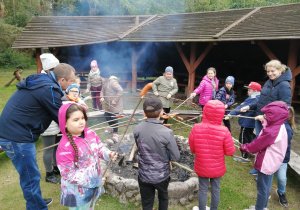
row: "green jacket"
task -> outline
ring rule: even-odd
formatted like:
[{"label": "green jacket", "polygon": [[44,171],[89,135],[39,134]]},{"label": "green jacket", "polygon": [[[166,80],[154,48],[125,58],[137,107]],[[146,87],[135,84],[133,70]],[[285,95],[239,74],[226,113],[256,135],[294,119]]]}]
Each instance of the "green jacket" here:
[{"label": "green jacket", "polygon": [[169,80],[164,76],[160,76],[153,82],[153,86],[152,87],[154,94],[157,93],[159,94],[159,97],[162,102],[164,108],[168,108],[172,107],[173,103],[173,100],[171,99],[167,99],[166,97],[169,93],[173,96],[174,95],[178,92],[178,88],[176,79],[173,78]]}]

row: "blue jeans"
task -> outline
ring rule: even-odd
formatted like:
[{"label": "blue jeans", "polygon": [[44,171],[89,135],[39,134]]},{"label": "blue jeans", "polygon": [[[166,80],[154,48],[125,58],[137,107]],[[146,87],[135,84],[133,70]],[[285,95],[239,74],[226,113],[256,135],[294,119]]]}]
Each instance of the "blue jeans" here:
[{"label": "blue jeans", "polygon": [[[278,192],[281,194],[284,194],[286,189],[287,178],[286,174],[287,170],[287,163],[282,163],[280,167],[277,171],[276,173],[277,183]],[[271,191],[272,182],[273,178],[273,174],[269,184],[269,191]]]},{"label": "blue jeans", "polygon": [[273,175],[267,175],[260,172],[258,172],[257,187],[257,198],[255,208],[257,210],[262,210],[267,207],[268,203],[269,192],[269,184],[271,180],[272,176]]},{"label": "blue jeans", "polygon": [[6,153],[11,160],[14,166],[19,173],[20,185],[22,189],[24,197],[26,201],[26,210],[42,210],[47,209],[47,206],[41,195],[40,182],[41,176],[38,167],[36,157],[36,152],[35,143],[17,143],[6,139],[0,138],[0,145]]},{"label": "blue jeans", "polygon": [[257,138],[259,134],[263,127],[261,121],[256,120],[255,122],[255,126],[256,138]]}]

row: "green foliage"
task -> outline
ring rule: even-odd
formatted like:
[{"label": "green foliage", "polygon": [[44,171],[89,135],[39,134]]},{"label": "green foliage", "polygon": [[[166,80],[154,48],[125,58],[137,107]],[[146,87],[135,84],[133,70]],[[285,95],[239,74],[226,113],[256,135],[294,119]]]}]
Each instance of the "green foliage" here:
[{"label": "green foliage", "polygon": [[7,48],[3,50],[0,50],[0,66],[8,68],[17,68],[22,69],[29,68],[29,67],[33,61],[33,60],[30,56],[30,55],[24,52],[19,52],[10,48]]},{"label": "green foliage", "polygon": [[22,28],[7,24],[2,20],[0,20],[0,66],[3,68],[22,68],[20,69],[28,68],[33,61],[31,57],[30,58],[30,52],[32,51],[28,51],[29,53],[25,53],[21,51],[17,51],[13,50],[10,48],[13,43],[21,32]]}]

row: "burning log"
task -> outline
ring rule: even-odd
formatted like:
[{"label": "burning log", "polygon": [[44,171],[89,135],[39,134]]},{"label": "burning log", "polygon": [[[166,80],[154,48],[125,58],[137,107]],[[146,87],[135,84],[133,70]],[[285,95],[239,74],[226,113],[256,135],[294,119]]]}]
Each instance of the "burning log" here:
[{"label": "burning log", "polygon": [[22,69],[19,73],[18,69],[15,69],[13,75],[15,76],[6,84],[5,85],[6,87],[10,85],[15,79],[18,79],[20,82],[24,80],[23,79],[20,74],[22,74],[23,70]]}]

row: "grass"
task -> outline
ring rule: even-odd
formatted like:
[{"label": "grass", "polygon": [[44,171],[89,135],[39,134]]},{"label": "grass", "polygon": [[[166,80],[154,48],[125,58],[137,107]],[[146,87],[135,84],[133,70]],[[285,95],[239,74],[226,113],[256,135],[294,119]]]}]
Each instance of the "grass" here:
[{"label": "grass", "polygon": [[[243,164],[235,162],[232,157],[226,157],[226,161],[227,173],[222,177],[221,186],[221,199],[219,209],[236,209],[238,210],[247,208],[251,205],[255,204],[256,192],[256,183],[253,176],[248,173],[253,167],[253,163]],[[1,209],[14,209],[17,207],[20,209],[25,209],[25,203],[19,183],[19,177],[12,163],[5,153],[0,153],[0,197]],[[52,197],[54,200],[48,209],[68,209],[59,203],[60,197],[60,185],[54,185],[45,182],[45,171],[42,160],[42,152],[38,152],[37,157],[39,168],[41,172],[41,186],[42,194],[44,198]],[[299,193],[300,195],[300,177],[294,171],[289,168],[288,171],[287,196],[290,204],[289,209],[295,210],[300,208]],[[119,203],[117,199],[105,194],[98,199],[95,209],[141,209],[141,204],[136,205],[132,203],[124,204]],[[8,71],[0,71],[0,113],[6,102],[16,89],[17,80],[8,87],[3,87],[12,77],[12,72]],[[275,193],[276,188],[276,180],[274,177],[274,182],[272,188],[271,198],[268,207],[273,210],[281,210],[282,208],[278,203],[278,199]],[[183,127],[180,125],[174,125],[172,129],[178,129],[173,133],[188,138],[191,127]],[[124,99],[124,109],[132,109],[136,104],[138,99],[132,99],[130,100]],[[187,206],[170,206],[170,210],[177,210],[192,209],[193,205],[198,205],[196,200]],[[236,119],[231,121],[232,123],[233,136],[237,139],[239,128]],[[111,137],[111,134],[104,133],[103,130],[98,130],[98,134],[102,140]],[[101,122],[105,119],[89,119],[89,125],[93,125]],[[34,70],[27,70],[21,75],[24,77],[36,71]],[[43,148],[39,139],[36,144],[37,151]],[[124,127],[119,130],[120,135],[124,131]],[[168,123],[172,124],[176,123],[171,119]],[[132,131],[133,126],[130,126],[128,133]],[[192,109],[189,107],[181,107],[181,109]],[[241,155],[237,150],[235,155]],[[124,94],[128,96],[133,94]],[[91,102],[87,103],[91,106]],[[138,119],[142,117],[134,117]],[[157,209],[157,204],[154,208]]]}]

